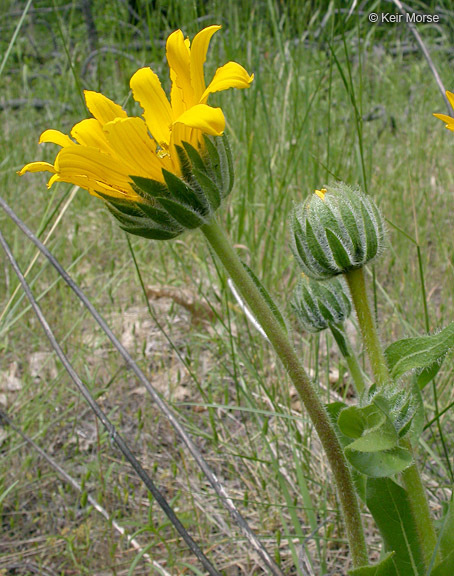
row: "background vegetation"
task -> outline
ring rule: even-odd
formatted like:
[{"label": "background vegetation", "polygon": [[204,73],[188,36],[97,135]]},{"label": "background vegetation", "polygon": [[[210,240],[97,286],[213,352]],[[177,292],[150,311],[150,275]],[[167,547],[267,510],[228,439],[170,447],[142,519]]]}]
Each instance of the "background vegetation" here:
[{"label": "background vegetation", "polygon": [[[60,183],[47,192],[44,174],[18,178],[16,173],[27,161],[54,158],[53,146],[37,147],[38,134],[50,126],[68,133],[73,124],[87,116],[81,90],[98,90],[139,115],[129,96],[129,78],[139,66],[150,65],[169,88],[164,46],[168,33],[179,27],[190,37],[207,24],[220,23],[224,28],[213,38],[206,67],[206,79],[227,60],[237,60],[256,76],[250,90],[213,95],[225,113],[235,160],[236,186],[221,216],[242,255],[286,311],[297,275],[288,246],[287,216],[294,203],[333,178],[360,185],[376,197],[389,222],[389,252],[370,270],[371,290],[384,343],[418,332],[435,331],[453,320],[454,274],[453,216],[454,204],[453,137],[431,113],[447,111],[434,79],[407,24],[370,24],[369,12],[399,12],[392,2],[265,0],[124,1],[2,0],[0,4],[0,194],[41,238],[81,286],[161,394],[170,402],[249,522],[287,574],[346,574],[348,554],[325,459],[284,373],[264,340],[242,313],[202,239],[196,232],[166,244],[125,236],[100,201]],[[141,546],[172,574],[200,574],[200,568],[152,498],[113,447],[56,359],[4,256],[0,259],[0,406],[16,424],[84,487],[79,495],[9,426],[0,427],[0,574],[151,574],[157,571],[114,530],[113,519],[137,536]],[[28,278],[54,331],[83,380],[123,434],[197,542],[223,574],[260,574],[264,571],[175,434],[102,333],[55,273],[5,214],[0,211],[0,226],[23,270],[33,263]],[[420,455],[433,509],[439,512],[450,497],[453,480],[453,357],[445,362],[434,387],[425,391],[427,427]],[[326,401],[351,394],[346,368],[329,337],[303,334],[292,320],[295,343]],[[406,8],[440,16],[439,25],[417,25],[446,88],[453,90],[454,7],[451,1],[411,2]],[[108,522],[86,501],[91,494],[112,516]],[[371,526],[368,540],[379,553],[379,539]],[[133,254],[147,291],[139,282]]]}]

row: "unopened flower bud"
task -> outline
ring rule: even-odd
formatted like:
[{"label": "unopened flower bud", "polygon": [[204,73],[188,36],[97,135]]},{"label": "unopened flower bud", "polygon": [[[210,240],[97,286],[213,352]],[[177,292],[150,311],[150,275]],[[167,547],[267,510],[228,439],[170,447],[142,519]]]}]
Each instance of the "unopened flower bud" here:
[{"label": "unopened flower bud", "polygon": [[291,218],[291,246],[297,262],[305,274],[314,279],[323,280],[363,266],[383,252],[385,231],[384,219],[374,201],[359,189],[353,189],[343,183],[337,183],[317,191],[304,202],[296,207]]},{"label": "unopened flower bud", "polygon": [[326,329],[333,325],[341,324],[348,318],[351,313],[352,307],[347,287],[343,279],[334,278],[324,282],[320,282],[303,275],[296,287],[291,304],[292,308],[301,324],[306,331],[315,333]]}]

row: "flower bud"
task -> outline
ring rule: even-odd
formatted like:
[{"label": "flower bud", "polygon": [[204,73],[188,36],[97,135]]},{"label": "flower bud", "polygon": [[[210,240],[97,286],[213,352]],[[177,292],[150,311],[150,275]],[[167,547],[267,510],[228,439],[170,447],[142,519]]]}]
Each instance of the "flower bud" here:
[{"label": "flower bud", "polygon": [[291,246],[295,257],[303,272],[310,277],[319,280],[323,280],[363,266],[383,252],[385,231],[384,219],[373,200],[359,189],[353,189],[343,183],[337,183],[331,186],[318,190],[305,201],[294,209],[291,219]]},{"label": "flower bud", "polygon": [[348,318],[351,313],[352,307],[346,284],[343,279],[334,278],[325,282],[321,282],[311,279],[303,274],[295,290],[291,304],[291,306],[304,329],[310,332],[315,333],[326,329],[333,325],[341,324]]}]

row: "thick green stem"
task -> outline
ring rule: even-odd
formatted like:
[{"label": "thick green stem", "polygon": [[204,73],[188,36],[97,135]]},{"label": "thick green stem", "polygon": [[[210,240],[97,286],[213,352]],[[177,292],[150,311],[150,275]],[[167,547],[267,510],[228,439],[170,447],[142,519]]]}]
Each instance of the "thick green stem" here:
[{"label": "thick green stem", "polygon": [[346,361],[352,377],[356,393],[358,397],[362,396],[365,390],[365,386],[363,376],[358,361],[345,332],[342,326],[331,325],[330,329],[342,355],[343,355]]},{"label": "thick green stem", "polygon": [[[376,382],[378,386],[384,388],[392,383],[369,304],[364,275],[364,269],[360,268],[349,272],[345,274],[356,311],[361,332]],[[402,472],[402,478],[408,495],[413,518],[417,528],[419,541],[426,569],[430,564],[437,541],[437,538],[426,494],[415,459],[413,464]],[[411,451],[414,457],[414,451],[410,441],[405,438],[400,444]]]},{"label": "thick green stem", "polygon": [[370,360],[371,368],[378,387],[385,387],[391,381],[373,317],[371,311],[369,304],[366,288],[363,268],[358,268],[345,274],[357,315],[362,337]]},{"label": "thick green stem", "polygon": [[285,367],[313,423],[328,458],[336,483],[343,514],[354,567],[368,565],[367,551],[358,502],[350,471],[338,439],[326,411],[308,377],[287,335],[268,306],[262,295],[242,264],[232,245],[230,239],[213,219],[209,224],[202,226],[201,229],[212,248],[219,258],[253,314],[263,329]]}]

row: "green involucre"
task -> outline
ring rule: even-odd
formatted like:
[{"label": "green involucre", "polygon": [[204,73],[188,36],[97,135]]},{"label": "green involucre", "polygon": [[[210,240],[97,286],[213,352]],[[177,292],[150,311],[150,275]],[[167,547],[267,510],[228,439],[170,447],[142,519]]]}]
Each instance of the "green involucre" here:
[{"label": "green involucre", "polygon": [[291,217],[291,246],[296,259],[303,272],[312,279],[323,280],[359,268],[380,255],[384,250],[385,226],[383,217],[372,199],[364,194],[359,188],[354,189],[343,183],[337,183],[325,188],[326,192],[323,198],[318,194],[313,194],[303,203],[296,206]]},{"label": "green involucre", "polygon": [[181,170],[181,177],[163,169],[164,183],[149,179],[131,175],[134,189],[144,202],[125,201],[103,196],[107,206],[122,228],[129,233],[156,240],[165,240],[177,237],[187,230],[194,229],[208,223],[224,198],[229,194],[233,186],[233,167],[229,145],[226,136],[212,137],[205,136],[205,148],[198,150],[188,143],[184,142],[182,147],[177,147],[177,151]]},{"label": "green involucre", "polygon": [[299,281],[297,285],[291,302],[291,306],[303,328],[309,332],[318,332],[326,329],[332,325],[342,324],[351,314],[352,307],[347,287],[342,279],[336,279],[324,282],[319,282],[304,275]]}]

